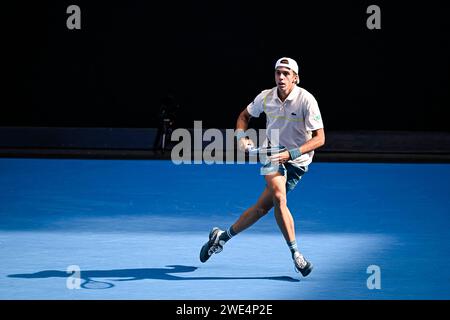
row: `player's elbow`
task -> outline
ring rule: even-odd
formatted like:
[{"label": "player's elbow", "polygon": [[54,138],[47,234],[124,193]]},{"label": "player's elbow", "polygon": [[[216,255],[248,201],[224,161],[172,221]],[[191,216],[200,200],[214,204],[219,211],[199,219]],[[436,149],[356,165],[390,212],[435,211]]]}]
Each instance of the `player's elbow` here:
[{"label": "player's elbow", "polygon": [[321,147],[325,145],[325,135],[322,135],[320,138],[318,144],[319,142],[319,147]]},{"label": "player's elbow", "polygon": [[323,147],[321,146],[325,145],[325,134],[323,130],[323,129],[317,131],[315,136],[316,140],[316,148]]},{"label": "player's elbow", "polygon": [[239,117],[241,121],[248,124],[250,120],[250,118],[247,114],[243,113],[241,113]]},{"label": "player's elbow", "polygon": [[243,122],[247,123],[249,122],[251,117],[249,113],[246,108],[239,114],[238,120],[243,121]]}]

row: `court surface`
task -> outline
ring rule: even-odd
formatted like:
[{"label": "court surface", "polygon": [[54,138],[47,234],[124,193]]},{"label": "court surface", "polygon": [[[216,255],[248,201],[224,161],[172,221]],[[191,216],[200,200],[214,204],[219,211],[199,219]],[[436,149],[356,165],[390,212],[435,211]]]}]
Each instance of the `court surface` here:
[{"label": "court surface", "polygon": [[[352,163],[313,163],[297,188],[288,195],[288,204],[296,220],[297,240],[301,250],[313,263],[316,269],[305,279],[295,272],[289,252],[271,212],[252,227],[229,241],[222,252],[203,264],[199,261],[199,251],[213,226],[228,228],[247,207],[253,204],[265,186],[258,165],[174,165],[171,161],[145,160],[114,160],[26,159],[2,158],[0,162],[0,299],[313,299],[450,299],[450,187],[450,164],[374,164]],[[369,290],[367,268],[372,265],[380,267],[381,288]],[[67,268],[72,265],[80,267],[81,289],[68,289],[77,283],[68,278]]]}]

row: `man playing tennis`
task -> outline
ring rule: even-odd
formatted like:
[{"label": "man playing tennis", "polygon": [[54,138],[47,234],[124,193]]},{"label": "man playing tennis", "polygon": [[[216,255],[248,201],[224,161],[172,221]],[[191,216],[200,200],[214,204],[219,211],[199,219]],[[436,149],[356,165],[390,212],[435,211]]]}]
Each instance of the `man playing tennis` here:
[{"label": "man playing tennis", "polygon": [[291,252],[296,271],[301,272],[303,276],[307,276],[312,270],[312,264],[299,252],[296,241],[294,221],[287,204],[287,192],[293,190],[302,177],[308,170],[308,165],[312,162],[314,150],[324,145],[325,137],[320,111],[316,100],[309,92],[296,85],[299,83],[298,64],[292,59],[284,57],[275,62],[275,77],[276,87],[261,92],[239,115],[236,126],[236,136],[240,150],[247,150],[253,147],[253,143],[245,134],[251,117],[258,117],[263,111],[266,115],[266,132],[268,141],[274,132],[278,133],[278,144],[288,149],[270,157],[272,162],[278,164],[272,172],[265,173],[266,187],[255,204],[246,210],[228,230],[224,231],[216,227],[211,230],[208,241],[202,247],[200,253],[200,262],[205,262],[215,253],[221,252],[225,243],[234,236],[251,226],[273,208],[276,220]]}]

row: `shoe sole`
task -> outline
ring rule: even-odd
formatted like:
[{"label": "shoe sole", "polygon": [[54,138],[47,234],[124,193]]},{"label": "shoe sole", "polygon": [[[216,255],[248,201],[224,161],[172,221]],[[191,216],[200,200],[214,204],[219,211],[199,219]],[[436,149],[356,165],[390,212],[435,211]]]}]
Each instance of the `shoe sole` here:
[{"label": "shoe sole", "polygon": [[214,234],[218,228],[213,228],[210,233],[209,235],[209,239],[202,247],[200,253],[200,261],[203,263],[207,261],[212,255],[208,255],[209,245],[209,243],[214,235]]},{"label": "shoe sole", "polygon": [[202,246],[200,253],[200,260],[203,264],[205,262],[211,257],[207,252],[209,248],[209,241]]},{"label": "shoe sole", "polygon": [[309,275],[313,269],[313,266],[309,261],[307,265],[304,269],[300,270],[299,270],[301,274],[302,274],[304,278],[305,277]]}]

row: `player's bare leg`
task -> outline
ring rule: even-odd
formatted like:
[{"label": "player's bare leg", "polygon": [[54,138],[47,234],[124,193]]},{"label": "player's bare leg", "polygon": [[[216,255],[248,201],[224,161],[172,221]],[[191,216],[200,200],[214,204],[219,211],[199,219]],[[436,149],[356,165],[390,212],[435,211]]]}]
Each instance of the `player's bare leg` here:
[{"label": "player's bare leg", "polygon": [[200,258],[201,262],[206,262],[212,255],[212,254],[221,252],[225,243],[235,235],[249,227],[265,215],[273,206],[273,197],[267,186],[260,196],[256,204],[247,209],[229,229],[225,231],[216,227],[211,230],[209,237],[209,241],[204,244],[200,252]]},{"label": "player's bare leg", "polygon": [[286,187],[286,178],[278,172],[271,175],[266,175],[265,177],[267,184],[271,191],[273,204],[274,204],[274,210],[275,218],[280,229],[286,241],[289,242],[295,241],[295,230],[294,221],[291,212],[287,206]]},{"label": "player's bare leg", "polygon": [[278,172],[274,173],[274,174],[265,176],[268,188],[270,189],[273,197],[274,212],[277,223],[291,251],[295,266],[297,271],[301,272],[304,277],[312,271],[312,264],[304,258],[302,254],[298,250],[295,235],[295,226],[293,217],[287,205],[286,186],[286,178]]},{"label": "player's bare leg", "polygon": [[259,219],[267,214],[273,206],[272,194],[268,187],[266,187],[260,196],[256,204],[247,209],[232,226],[235,233],[239,233],[246,229],[252,225],[259,220]]}]

